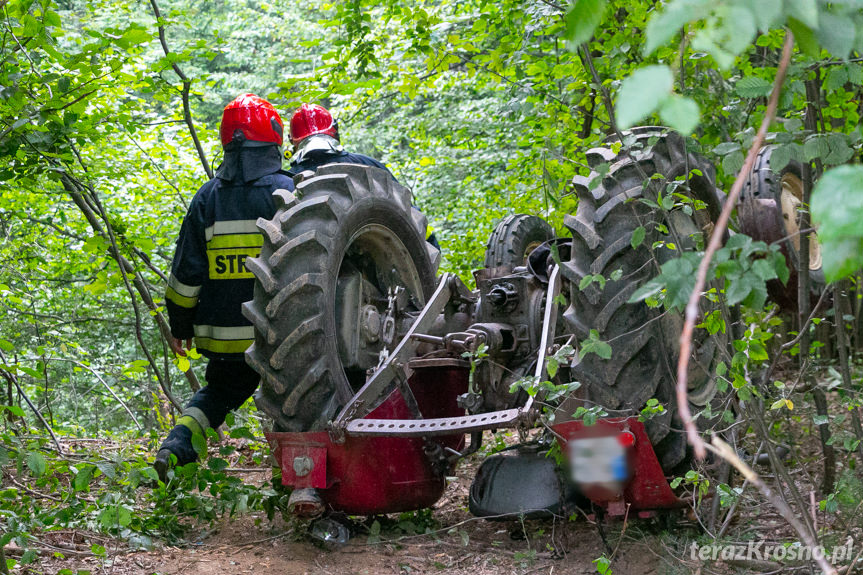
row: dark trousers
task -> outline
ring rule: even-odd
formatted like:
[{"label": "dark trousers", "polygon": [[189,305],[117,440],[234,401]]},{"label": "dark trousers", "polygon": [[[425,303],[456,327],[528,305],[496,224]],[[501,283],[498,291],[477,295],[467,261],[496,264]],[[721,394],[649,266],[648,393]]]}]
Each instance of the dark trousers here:
[{"label": "dark trousers", "polygon": [[195,407],[201,410],[207,417],[212,428],[218,428],[225,420],[227,414],[231,411],[238,408],[250,398],[259,385],[260,376],[243,361],[231,361],[211,359],[207,366],[205,376],[207,384],[194,394],[187,407]]}]

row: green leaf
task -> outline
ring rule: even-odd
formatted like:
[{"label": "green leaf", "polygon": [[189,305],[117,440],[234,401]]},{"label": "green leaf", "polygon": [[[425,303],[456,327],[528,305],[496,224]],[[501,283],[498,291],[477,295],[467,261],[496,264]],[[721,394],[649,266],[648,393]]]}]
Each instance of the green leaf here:
[{"label": "green leaf", "polygon": [[611,564],[611,560],[604,555],[592,561],[596,565],[596,570],[599,575],[612,575]]},{"label": "green leaf", "polygon": [[200,458],[206,456],[207,450],[207,443],[205,437],[199,433],[194,433],[191,440],[193,448]]},{"label": "green leaf", "polygon": [[20,406],[16,406],[0,406],[0,410],[4,409],[8,411],[11,415],[19,417],[24,417],[24,411]]},{"label": "green leaf", "polygon": [[34,562],[38,557],[37,551],[32,549],[28,549],[28,550],[24,552],[21,558],[20,563],[23,565],[27,565]]},{"label": "green leaf", "polygon": [[765,281],[776,278],[778,277],[775,269],[773,263],[764,259],[760,259],[753,262],[752,269],[758,276],[760,278]]},{"label": "green leaf", "polygon": [[833,133],[825,135],[830,152],[824,159],[824,163],[830,165],[837,165],[845,163],[852,157],[854,153],[853,149],[849,146],[846,137],[842,134]]},{"label": "green leaf", "polygon": [[631,247],[634,249],[638,248],[644,240],[646,235],[646,230],[644,226],[638,226],[633,232],[631,239]]},{"label": "green leaf", "polygon": [[107,551],[105,547],[101,545],[97,544],[92,544],[90,548],[93,554],[99,557],[104,557],[107,555]]},{"label": "green leaf", "polygon": [[251,431],[250,431],[248,427],[243,426],[231,430],[230,437],[236,439],[243,438],[251,440],[254,440],[255,438]]},{"label": "green leaf", "polygon": [[767,361],[769,358],[769,356],[764,345],[759,341],[751,341],[749,347],[749,355],[751,360],[758,361]]},{"label": "green leaf", "polygon": [[47,462],[44,456],[40,453],[34,451],[27,454],[26,463],[28,467],[37,478],[41,476],[47,471]]},{"label": "green leaf", "polygon": [[846,15],[839,15],[823,10],[819,13],[820,25],[816,34],[819,43],[833,55],[840,58],[847,58],[854,46],[856,31],[854,21]]},{"label": "green leaf", "polygon": [[628,301],[627,303],[636,303],[651,297],[657,296],[663,289],[663,284],[655,279],[653,279],[646,283],[635,291]]},{"label": "green leaf", "polygon": [[848,66],[835,66],[827,71],[824,83],[824,87],[828,90],[836,90],[842,87],[845,83],[849,81]]},{"label": "green leaf", "polygon": [[224,459],[216,457],[214,457],[208,460],[208,467],[213,471],[221,471],[225,469],[229,466],[228,462]]},{"label": "green leaf", "polygon": [[57,13],[50,10],[47,10],[44,15],[44,21],[46,26],[51,27],[61,27],[61,18]]},{"label": "green leaf", "polygon": [[725,156],[722,161],[722,169],[726,176],[736,176],[743,166],[744,160],[744,156],[741,150],[733,151]]},{"label": "green leaf", "polygon": [[766,32],[773,27],[777,25],[782,14],[782,0],[758,0],[757,8],[752,11],[756,18],[758,27],[761,31]]},{"label": "green leaf", "polygon": [[1,350],[10,352],[14,350],[14,345],[10,342],[4,339],[0,339],[0,348]]},{"label": "green leaf", "polygon": [[819,13],[816,0],[787,0],[786,5],[786,9],[789,15],[811,29],[818,29],[819,25]]},{"label": "green leaf", "polygon": [[728,278],[729,285],[726,291],[726,295],[729,305],[734,305],[741,302],[749,295],[752,290],[751,278],[747,275],[743,275],[735,278]]},{"label": "green leaf", "polygon": [[668,66],[660,65],[652,65],[638,69],[623,81],[618,93],[616,105],[617,120],[621,129],[626,129],[631,127],[659,109],[672,92],[673,84],[673,74]]},{"label": "green leaf", "polygon": [[87,490],[93,473],[94,467],[86,465],[76,474],[73,484],[73,486],[76,491],[83,491]]},{"label": "green leaf", "polygon": [[822,246],[823,268],[827,281],[836,281],[853,273],[863,265],[863,228],[860,224],[863,219],[863,165],[836,167],[824,173],[813,189],[811,207],[813,221],[818,228],[818,236]]},{"label": "green leaf", "polygon": [[785,257],[781,252],[777,251],[773,253],[773,265],[778,278],[783,284],[787,284],[790,277],[790,272]]},{"label": "green leaf", "polygon": [[678,0],[669,3],[660,11],[652,16],[648,22],[646,29],[646,41],[643,51],[645,56],[649,55],[658,47],[666,43],[679,32],[687,23],[702,19],[709,13],[712,3],[708,0]]},{"label": "green leaf", "polygon": [[785,407],[792,411],[793,407],[793,404],[789,399],[782,398],[773,402],[769,410],[776,410]]},{"label": "green leaf", "polygon": [[785,144],[787,145],[776,146],[771,154],[770,161],[770,166],[773,171],[777,173],[786,167],[793,157],[793,151],[792,144]]},{"label": "green leaf", "polygon": [[112,479],[116,478],[117,474],[114,464],[107,462],[97,462],[96,466],[107,478]]},{"label": "green leaf", "polygon": [[602,20],[607,7],[607,0],[576,0],[565,16],[565,28],[564,37],[570,44],[570,49],[577,50],[580,45],[590,40],[596,28]]},{"label": "green leaf", "polygon": [[719,155],[724,155],[728,154],[732,152],[741,150],[740,144],[736,142],[723,142],[713,148],[712,153]]},{"label": "green leaf", "polygon": [[791,30],[797,43],[802,51],[807,55],[813,58],[818,58],[819,54],[819,46],[815,35],[812,30],[799,20],[794,18],[789,18],[788,22],[788,26]]},{"label": "green leaf", "polygon": [[700,110],[698,104],[690,98],[673,94],[671,94],[660,107],[660,117],[663,122],[673,129],[684,135],[689,135],[698,126],[700,119]]},{"label": "green leaf", "polygon": [[559,362],[553,357],[549,357],[546,364],[546,368],[549,378],[553,379],[556,375],[559,369]]},{"label": "green leaf", "polygon": [[[123,33],[121,37],[116,40],[117,45],[124,49],[128,49],[135,45],[147,42],[152,38],[151,34],[138,24],[134,24]],[[177,57],[177,55],[173,54],[171,56]]]},{"label": "green leaf", "polygon": [[593,353],[597,355],[602,359],[607,360],[611,358],[612,350],[610,344],[600,340],[598,331],[594,329],[590,330],[589,338],[582,341],[581,346],[580,353],[582,357],[588,354]]},{"label": "green leaf", "polygon": [[747,76],[739,80],[735,86],[735,90],[740,97],[751,98],[765,97],[769,95],[772,89],[772,83],[762,78],[754,76]]},{"label": "green leaf", "polygon": [[826,138],[819,135],[815,135],[808,138],[804,143],[804,159],[807,161],[811,161],[817,158],[824,159],[830,154],[830,147]]}]

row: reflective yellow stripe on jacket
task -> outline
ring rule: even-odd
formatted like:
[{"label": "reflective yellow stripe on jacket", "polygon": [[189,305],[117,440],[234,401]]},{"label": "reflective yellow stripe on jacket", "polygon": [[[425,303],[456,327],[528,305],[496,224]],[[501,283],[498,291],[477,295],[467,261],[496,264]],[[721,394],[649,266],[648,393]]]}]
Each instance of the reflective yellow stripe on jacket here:
[{"label": "reflective yellow stripe on jacket", "polygon": [[172,274],[169,278],[165,296],[169,300],[181,307],[188,308],[194,308],[197,304],[199,294],[201,290],[201,285],[193,286],[184,284],[178,280]]},{"label": "reflective yellow stripe on jacket", "polygon": [[205,325],[194,325],[195,342],[197,349],[206,350],[218,353],[242,353],[254,342],[254,330],[252,326],[232,327]]},{"label": "reflective yellow stripe on jacket", "polygon": [[254,278],[253,274],[246,269],[245,260],[249,257],[257,257],[263,244],[263,237],[256,225],[256,220],[231,220],[220,221],[205,229],[205,237],[207,244],[207,251],[209,275],[211,279],[239,279]]}]

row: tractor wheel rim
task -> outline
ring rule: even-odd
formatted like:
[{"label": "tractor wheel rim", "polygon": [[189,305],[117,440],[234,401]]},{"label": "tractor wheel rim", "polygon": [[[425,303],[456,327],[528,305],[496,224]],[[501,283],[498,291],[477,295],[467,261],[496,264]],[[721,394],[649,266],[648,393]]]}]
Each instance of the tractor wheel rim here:
[{"label": "tractor wheel rim", "polygon": [[[389,288],[401,287],[407,290],[413,302],[421,309],[425,302],[423,288],[417,267],[409,251],[399,237],[394,232],[384,225],[372,223],[364,225],[349,238],[344,256],[340,262],[337,277],[341,277],[343,271],[363,260],[373,262],[375,277],[368,277],[363,273],[364,279],[374,284],[378,291],[378,301],[375,305],[378,316],[383,319],[387,311],[387,296]],[[361,323],[376,315],[369,305],[363,305],[360,301],[362,308],[355,311],[356,325],[340,326],[339,331],[365,330],[367,326]],[[392,349],[397,341],[387,346],[381,340],[365,346],[379,352],[385,347]],[[344,358],[347,352],[343,348],[344,340],[338,336],[340,357]],[[342,306],[343,301],[335,301],[337,310]],[[360,269],[369,270],[369,266],[360,266]],[[362,367],[373,368],[376,363]]]},{"label": "tractor wheel rim", "polygon": [[[798,254],[800,249],[800,208],[803,197],[803,181],[795,175],[789,173],[782,176],[780,183],[781,188],[780,200],[786,235],[790,237],[794,249]],[[821,247],[815,232],[809,234],[809,270],[821,270],[822,264]]]}]

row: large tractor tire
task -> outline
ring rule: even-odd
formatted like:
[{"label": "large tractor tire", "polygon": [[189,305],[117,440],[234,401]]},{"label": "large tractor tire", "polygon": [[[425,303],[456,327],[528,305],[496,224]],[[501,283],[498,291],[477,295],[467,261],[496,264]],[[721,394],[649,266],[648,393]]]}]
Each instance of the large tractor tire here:
[{"label": "large tractor tire", "polygon": [[[783,285],[778,279],[767,282],[768,291],[772,299],[778,303],[783,310],[794,312],[798,310],[797,278],[801,269],[800,256],[800,211],[802,207],[804,188],[801,163],[793,160],[780,170],[774,170],[770,163],[775,146],[766,146],[760,150],[752,170],[743,186],[738,207],[738,213],[741,232],[755,239],[771,243],[778,242],[785,257],[790,273],[789,281]],[[814,232],[809,234],[809,262],[810,292],[813,299],[819,297],[825,286],[820,244]]]},{"label": "large tractor tire", "polygon": [[[589,401],[605,408],[612,415],[636,414],[654,397],[667,409],[664,414],[646,420],[647,432],[664,470],[670,472],[685,462],[688,452],[674,397],[679,336],[683,325],[682,313],[649,307],[645,302],[628,303],[635,291],[658,274],[661,265],[684,250],[695,250],[699,235],[705,244],[721,207],[714,183],[714,167],[704,159],[687,151],[683,137],[659,128],[633,129],[636,143],[630,153],[616,154],[609,146],[588,151],[588,160],[593,168],[605,163],[607,169],[573,179],[579,202],[575,216],[564,218],[573,238],[570,261],[561,269],[571,285],[570,306],[563,316],[580,342],[590,338],[592,329],[598,331],[599,339],[611,345],[611,358],[606,360],[593,353],[584,355],[573,368],[573,377],[585,386]],[[722,344],[699,329],[689,372],[691,412],[702,412],[715,398],[714,365],[719,359]],[[705,203],[689,215],[680,206],[665,212],[657,206],[659,193],[666,197],[668,185],[680,177],[688,180],[674,191]],[[604,287],[597,280],[579,289],[585,276],[598,274],[606,279]],[[633,234],[642,226],[646,235],[640,243],[633,241]],[[673,249],[656,243],[675,244]]]},{"label": "large tractor tire", "polygon": [[279,208],[274,219],[257,221],[265,240],[260,256],[246,261],[246,266],[256,277],[253,301],[244,304],[243,314],[255,325],[255,341],[246,353],[246,362],[261,375],[261,385],[255,397],[256,405],[273,419],[276,431],[306,431],[323,429],[365,380],[367,371],[377,365],[381,351],[392,350],[407,322],[421,309],[434,290],[438,250],[426,242],[426,218],[412,206],[410,191],[396,182],[386,170],[360,165],[334,164],[319,168],[314,176],[299,183],[295,194],[280,189],[274,194]]},{"label": "large tractor tire", "polygon": [[543,219],[533,215],[521,214],[513,214],[500,221],[490,237],[485,254],[485,268],[492,268],[506,266],[512,268],[526,265],[527,258],[534,249],[543,243],[555,237],[554,229]]}]

